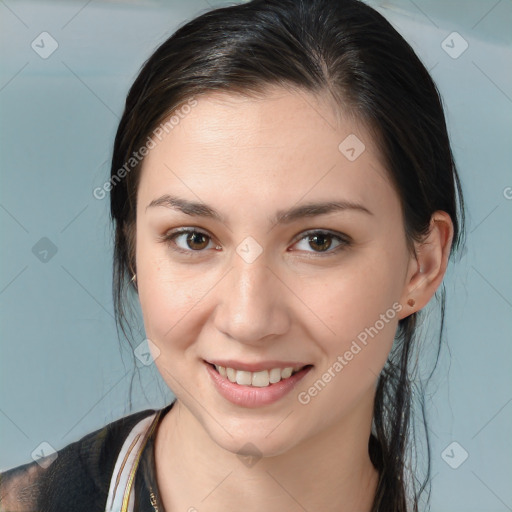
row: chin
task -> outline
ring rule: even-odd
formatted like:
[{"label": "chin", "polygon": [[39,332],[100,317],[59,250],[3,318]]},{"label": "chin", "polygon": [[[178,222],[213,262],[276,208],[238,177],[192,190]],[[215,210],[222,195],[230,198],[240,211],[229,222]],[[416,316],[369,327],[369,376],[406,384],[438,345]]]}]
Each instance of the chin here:
[{"label": "chin", "polygon": [[[274,457],[282,454],[293,448],[297,443],[297,434],[289,435],[288,431],[284,429],[278,433],[278,429],[272,432],[279,423],[273,422],[272,428],[259,428],[254,426],[254,420],[251,424],[248,419],[246,429],[243,421],[238,421],[236,429],[230,428],[227,432],[216,425],[213,432],[207,429],[210,436],[215,443],[223,449],[240,457]],[[237,432],[231,436],[228,432],[232,433]],[[273,434],[268,435],[269,431]]]}]

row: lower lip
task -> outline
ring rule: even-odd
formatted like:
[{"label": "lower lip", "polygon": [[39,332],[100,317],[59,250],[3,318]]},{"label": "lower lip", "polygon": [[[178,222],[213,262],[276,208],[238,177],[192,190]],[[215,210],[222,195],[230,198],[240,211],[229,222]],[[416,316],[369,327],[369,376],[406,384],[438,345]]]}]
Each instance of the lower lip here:
[{"label": "lower lip", "polygon": [[266,405],[272,404],[287,395],[304,376],[308,373],[312,366],[306,367],[289,377],[266,387],[261,387],[245,386],[233,383],[226,378],[220,375],[209,363],[205,363],[208,371],[220,395],[232,403],[239,406],[249,408],[255,408]]}]

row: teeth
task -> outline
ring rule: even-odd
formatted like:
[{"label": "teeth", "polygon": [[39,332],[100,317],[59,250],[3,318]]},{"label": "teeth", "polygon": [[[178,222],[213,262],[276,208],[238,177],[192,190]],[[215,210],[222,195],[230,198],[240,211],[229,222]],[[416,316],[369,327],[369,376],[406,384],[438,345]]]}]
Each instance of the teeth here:
[{"label": "teeth", "polygon": [[281,378],[284,379],[288,378],[292,375],[293,369],[294,368],[286,367],[288,368],[284,368],[281,373]]},{"label": "teeth", "polygon": [[283,379],[287,379],[295,372],[301,369],[301,367],[293,368],[294,367],[278,368],[274,368],[269,371],[265,370],[256,372],[252,372],[240,370],[236,370],[232,368],[215,365],[215,367],[221,376],[227,377],[230,382],[239,384],[240,385],[258,387],[266,387],[272,384],[280,382]]},{"label": "teeth", "polygon": [[276,383],[280,381],[281,379],[281,371],[279,368],[275,368],[275,369],[270,370],[270,375],[269,375],[271,384],[272,383]]},{"label": "teeth", "polygon": [[264,387],[268,386],[270,382],[269,379],[269,372],[266,370],[252,373],[252,378],[251,385],[257,387]]},{"label": "teeth", "polygon": [[252,376],[251,372],[245,371],[236,371],[236,380],[237,384],[242,385],[251,385],[252,383]]},{"label": "teeth", "polygon": [[232,383],[236,382],[236,370],[235,370],[231,368],[226,368],[227,376],[227,377]]}]

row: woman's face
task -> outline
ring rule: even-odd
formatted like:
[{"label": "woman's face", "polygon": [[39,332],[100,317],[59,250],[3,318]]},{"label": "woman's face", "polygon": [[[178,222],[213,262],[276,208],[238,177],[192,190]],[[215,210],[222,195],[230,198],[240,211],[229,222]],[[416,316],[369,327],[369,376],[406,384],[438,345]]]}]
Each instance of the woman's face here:
[{"label": "woman's face", "polygon": [[[391,184],[369,132],[348,117],[336,115],[333,106],[307,93],[293,93],[283,89],[271,89],[263,99],[251,99],[220,92],[199,97],[175,118],[172,130],[160,130],[144,162],[137,196],[136,247],[137,283],[146,331],[161,375],[186,410],[217,444],[235,453],[249,441],[264,455],[276,455],[331,428],[332,432],[344,425],[370,424],[376,380],[389,354],[399,318],[406,316],[406,284],[414,262],[407,249],[399,198]],[[209,363],[213,363],[245,372],[228,371],[226,378]],[[277,368],[304,368],[288,379]],[[240,384],[229,382],[229,376],[239,380]]]}]

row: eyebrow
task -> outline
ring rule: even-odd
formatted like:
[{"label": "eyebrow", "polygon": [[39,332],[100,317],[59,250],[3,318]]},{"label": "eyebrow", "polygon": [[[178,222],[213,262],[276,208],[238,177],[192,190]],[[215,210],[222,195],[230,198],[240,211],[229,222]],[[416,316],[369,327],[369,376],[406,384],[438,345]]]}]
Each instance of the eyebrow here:
[{"label": "eyebrow", "polygon": [[[318,216],[340,211],[355,211],[364,213],[370,215],[374,214],[363,205],[348,201],[342,200],[340,201],[312,202],[293,207],[289,209],[277,211],[274,217],[271,221],[272,224],[288,224],[303,218]],[[182,212],[187,215],[214,219],[226,224],[226,221],[221,214],[211,207],[203,203],[188,200],[165,194],[158,198],[151,201],[146,208],[159,207],[164,207]]]}]

